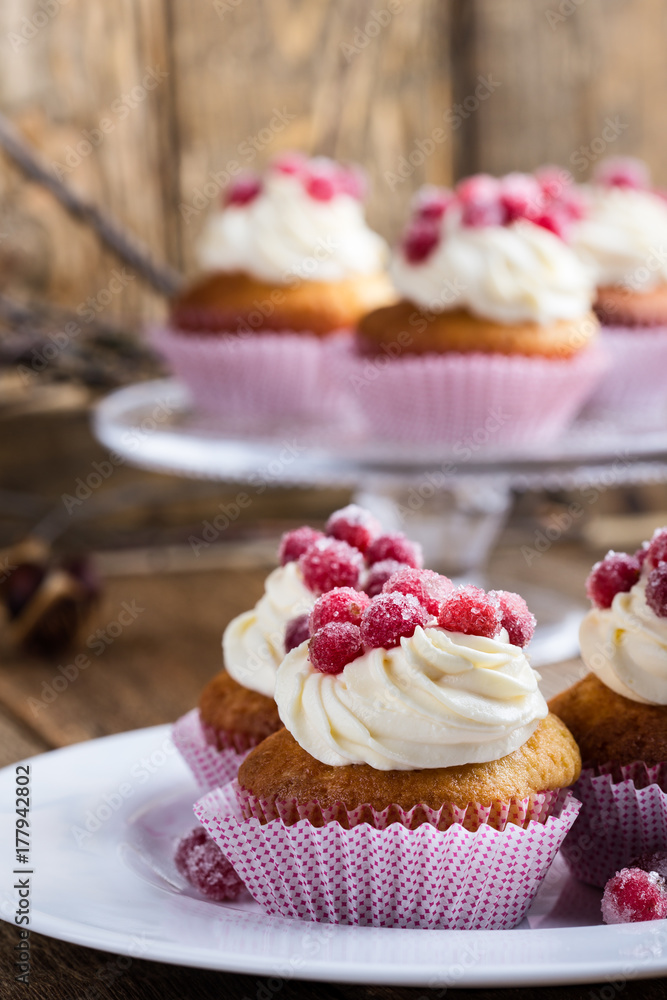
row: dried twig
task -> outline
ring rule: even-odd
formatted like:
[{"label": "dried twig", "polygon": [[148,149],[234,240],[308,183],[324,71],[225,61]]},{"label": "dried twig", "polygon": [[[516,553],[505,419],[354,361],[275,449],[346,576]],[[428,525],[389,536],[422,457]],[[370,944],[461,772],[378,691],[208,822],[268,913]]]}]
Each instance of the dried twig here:
[{"label": "dried twig", "polygon": [[91,226],[102,241],[158,291],[167,296],[173,295],[181,283],[181,276],[168,265],[155,262],[147,248],[126,232],[117,222],[69,188],[54,174],[27,142],[9,119],[0,112],[0,145],[29,178],[45,186],[74,217]]}]

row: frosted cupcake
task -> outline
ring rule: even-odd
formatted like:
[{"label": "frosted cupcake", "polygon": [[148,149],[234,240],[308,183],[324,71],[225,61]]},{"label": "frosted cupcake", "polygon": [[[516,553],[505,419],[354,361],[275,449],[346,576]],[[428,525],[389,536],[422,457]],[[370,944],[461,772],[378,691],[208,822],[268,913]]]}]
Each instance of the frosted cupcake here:
[{"label": "frosted cupcake", "polygon": [[207,220],[198,249],[202,274],[172,302],[170,329],[154,332],[155,342],[180,377],[192,388],[198,406],[229,416],[245,418],[317,415],[330,412],[336,401],[335,383],[330,379],[331,351],[340,346],[339,334],[349,332],[363,313],[393,299],[391,286],[386,274],[387,250],[384,241],[365,224],[362,206],[363,178],[357,168],[347,168],[321,157],[309,160],[295,153],[277,158],[261,175],[243,175],[230,185],[223,205]]},{"label": "frosted cupcake", "polygon": [[640,856],[667,845],[667,561],[667,529],[662,529],[635,555],[610,552],[603,561],[594,566],[586,585],[594,606],[582,623],[580,634],[582,659],[591,672],[574,686],[552,699],[549,707],[567,724],[579,745],[585,769],[574,791],[583,804],[580,817],[562,850],[576,876],[602,888],[611,876]]},{"label": "frosted cupcake", "polygon": [[487,594],[473,587],[453,588],[450,580],[431,572],[405,568],[386,581],[382,592],[370,600],[349,595],[346,606],[336,591],[319,597],[311,614],[310,637],[286,656],[278,669],[275,696],[285,727],[250,752],[235,782],[201,800],[194,810],[244,880],[251,893],[269,912],[324,921],[410,927],[512,927],[522,918],[578,809],[565,789],[579,774],[579,754],[563,723],[550,715],[522,647],[532,633],[535,622],[519,596],[502,592]]},{"label": "frosted cupcake", "polygon": [[564,240],[579,205],[568,189],[554,191],[552,178],[513,174],[501,179],[480,175],[464,181],[452,192],[427,187],[417,195],[412,219],[390,269],[402,301],[371,313],[358,324],[359,347],[369,360],[356,368],[351,380],[370,426],[377,435],[407,441],[458,442],[480,430],[494,413],[504,415],[494,434],[494,444],[519,444],[554,439],[574,416],[600,375],[600,358],[593,346],[599,326],[591,311],[594,289],[590,276]]},{"label": "frosted cupcake", "polygon": [[591,185],[582,188],[586,216],[574,227],[572,247],[594,276],[597,287],[595,309],[603,325],[603,341],[613,360],[613,365],[591,401],[590,413],[638,425],[660,426],[667,415],[667,404],[662,375],[667,363],[667,256],[664,250],[667,240],[667,204],[663,196],[650,189],[648,172],[640,161],[619,157],[602,164]]}]

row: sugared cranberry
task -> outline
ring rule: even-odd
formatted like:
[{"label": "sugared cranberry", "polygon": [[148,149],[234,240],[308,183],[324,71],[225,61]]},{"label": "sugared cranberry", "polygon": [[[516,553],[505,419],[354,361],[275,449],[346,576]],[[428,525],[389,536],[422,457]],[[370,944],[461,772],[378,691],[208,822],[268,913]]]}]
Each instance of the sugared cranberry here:
[{"label": "sugared cranberry", "polygon": [[370,597],[365,593],[349,587],[338,587],[324,594],[317,599],[310,614],[309,621],[309,631],[312,636],[325,625],[331,622],[349,622],[356,625],[360,624],[363,611],[370,603]]},{"label": "sugared cranberry", "polygon": [[507,221],[512,221],[519,218],[533,219],[539,212],[543,199],[542,187],[532,175],[515,172],[507,175],[500,180],[500,198],[507,215]]},{"label": "sugared cranberry", "polygon": [[415,569],[410,567],[401,569],[392,575],[384,585],[382,589],[384,593],[391,593],[395,592],[413,595],[431,616],[437,617],[440,606],[445,598],[453,590],[453,584],[448,577],[427,569]]},{"label": "sugared cranberry", "polygon": [[537,169],[534,175],[544,197],[548,202],[559,200],[563,194],[572,184],[572,179],[569,172],[558,166],[547,165]]},{"label": "sugared cranberry", "polygon": [[507,215],[501,200],[501,184],[498,179],[486,174],[478,174],[462,181],[456,188],[456,195],[462,210],[462,216],[461,220],[463,225],[473,227],[494,226],[503,225],[507,220]]},{"label": "sugared cranberry", "polygon": [[421,546],[408,540],[402,533],[392,533],[379,536],[370,545],[366,554],[367,562],[371,566],[378,562],[391,559],[415,568],[421,568],[423,561]]},{"label": "sugared cranberry", "polygon": [[667,880],[667,850],[659,850],[651,853],[642,855],[637,858],[631,863],[630,868],[639,868],[646,872],[656,872],[658,875]]},{"label": "sugared cranberry", "polygon": [[443,218],[449,207],[455,203],[455,197],[452,191],[428,185],[419,190],[414,201],[414,218],[436,222]]},{"label": "sugared cranberry", "polygon": [[600,163],[594,172],[593,177],[595,182],[601,185],[643,190],[648,189],[650,185],[650,178],[648,168],[644,162],[636,158],[619,156],[608,158]]},{"label": "sugared cranberry", "polygon": [[203,827],[197,827],[181,839],[175,852],[175,864],[180,874],[206,897],[215,901],[236,900],[245,890],[244,885],[218,846]]},{"label": "sugared cranberry", "polygon": [[370,512],[355,504],[350,504],[332,514],[327,522],[325,530],[328,535],[343,541],[365,553],[373,540],[380,535],[382,528],[380,523]]},{"label": "sugared cranberry", "polygon": [[308,639],[310,635],[309,624],[309,613],[304,613],[288,621],[285,628],[284,643],[284,648],[286,654]]},{"label": "sugared cranberry", "polygon": [[588,598],[599,608],[607,608],[611,606],[613,599],[617,593],[629,591],[639,578],[640,572],[640,565],[636,558],[625,553],[617,553],[610,550],[603,560],[594,565],[586,581],[586,590]]},{"label": "sugared cranberry", "polygon": [[343,541],[325,537],[314,542],[299,558],[299,563],[307,587],[317,594],[322,594],[337,587],[357,587],[363,566],[363,557],[359,551]]},{"label": "sugared cranberry", "polygon": [[334,674],[340,673],[346,665],[363,653],[360,627],[349,622],[329,622],[317,631],[311,638],[309,644],[309,658],[315,669],[323,673]]},{"label": "sugared cranberry", "polygon": [[640,548],[634,553],[634,557],[639,561],[640,569],[643,569],[645,561],[647,557],[649,544],[648,542],[644,542]]},{"label": "sugared cranberry", "polygon": [[457,588],[445,599],[439,611],[438,620],[441,627],[449,631],[492,638],[497,635],[502,626],[502,615],[499,601],[496,596],[472,585],[465,585]]},{"label": "sugared cranberry", "polygon": [[658,617],[667,617],[667,562],[663,562],[651,571],[648,577],[645,594],[647,604]]},{"label": "sugared cranberry", "polygon": [[308,159],[302,154],[295,152],[286,152],[274,158],[271,164],[272,168],[284,174],[298,176],[303,172]]},{"label": "sugared cranberry", "polygon": [[554,204],[536,215],[531,221],[562,239],[566,239],[570,231],[570,218],[559,206]]},{"label": "sugared cranberry", "polygon": [[382,592],[385,583],[397,572],[402,569],[411,568],[405,563],[399,562],[393,559],[387,559],[376,563],[369,569],[364,587],[364,590],[371,598]]},{"label": "sugared cranberry", "polygon": [[637,868],[624,868],[606,883],[602,901],[602,914],[605,924],[617,924],[667,918],[667,893],[665,889],[665,881],[655,872],[647,872]]},{"label": "sugared cranberry", "polygon": [[411,222],[402,240],[403,253],[407,261],[412,264],[419,264],[426,260],[437,246],[440,240],[440,232],[437,224],[432,218],[418,218]]},{"label": "sugared cranberry", "polygon": [[653,568],[659,565],[660,562],[667,561],[667,527],[662,527],[655,531],[648,545],[646,556],[646,562],[647,568]]},{"label": "sugared cranberry", "polygon": [[229,187],[225,193],[225,203],[228,205],[237,205],[242,206],[248,204],[258,196],[262,189],[262,182],[260,178],[254,175],[239,176]]},{"label": "sugared cranberry", "polygon": [[340,167],[336,176],[336,185],[339,192],[347,194],[359,201],[363,200],[366,194],[367,185],[365,172],[359,167],[355,165],[346,167]]},{"label": "sugared cranberry", "polygon": [[279,548],[279,558],[281,565],[298,560],[301,555],[315,542],[324,537],[323,533],[308,526],[302,526],[302,527],[286,532],[282,537]]},{"label": "sugared cranberry", "polygon": [[321,172],[308,174],[304,183],[307,194],[313,199],[318,201],[327,202],[333,199],[337,192],[337,188],[335,178],[327,173]]},{"label": "sugared cranberry", "polygon": [[428,613],[412,594],[392,593],[383,593],[373,599],[362,615],[361,626],[361,636],[365,649],[380,648],[388,649],[399,645],[401,637],[412,637],[417,626],[426,626],[429,617]]},{"label": "sugared cranberry", "polygon": [[498,599],[501,611],[501,623],[508,633],[510,643],[524,648],[530,641],[534,633],[536,622],[535,618],[529,610],[525,600],[516,593],[504,591],[493,592]]}]

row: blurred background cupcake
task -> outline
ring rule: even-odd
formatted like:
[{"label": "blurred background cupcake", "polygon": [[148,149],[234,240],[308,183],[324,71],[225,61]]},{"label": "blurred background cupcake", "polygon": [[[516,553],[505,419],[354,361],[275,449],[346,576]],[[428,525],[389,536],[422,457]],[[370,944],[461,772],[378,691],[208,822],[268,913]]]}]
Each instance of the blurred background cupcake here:
[{"label": "blurred background cupcake", "polygon": [[590,402],[588,410],[591,414],[638,426],[663,427],[667,416],[667,398],[664,391],[664,373],[667,367],[667,204],[663,195],[651,189],[648,169],[642,161],[627,156],[604,160],[595,172],[592,183],[581,188],[586,213],[574,228],[571,245],[582,261],[590,270],[597,286],[595,310],[602,324],[602,340],[612,359],[612,365]]},{"label": "blurred background cupcake", "polygon": [[210,215],[199,242],[199,262],[203,273],[172,300],[169,326],[153,330],[153,343],[191,390],[197,406],[227,416],[250,420],[329,415],[337,409],[338,387],[330,376],[332,355],[363,313],[394,298],[386,272],[387,248],[384,240],[366,225],[361,204],[366,184],[360,168],[342,166],[329,159],[290,153],[275,159],[261,175],[245,173],[230,181],[221,207]]},{"label": "blurred background cupcake", "polygon": [[554,185],[550,173],[538,177],[515,173],[499,179],[480,174],[463,181],[452,191],[424,187],[415,198],[412,217],[394,257],[391,272],[402,300],[369,313],[358,325],[358,347],[367,360],[359,362],[351,379],[365,417],[376,436],[403,441],[459,443],[495,420],[494,444],[509,445],[551,441],[572,420],[600,376],[603,362],[595,345],[599,326],[591,310],[594,289],[588,273],[564,241],[581,207],[572,188]]}]

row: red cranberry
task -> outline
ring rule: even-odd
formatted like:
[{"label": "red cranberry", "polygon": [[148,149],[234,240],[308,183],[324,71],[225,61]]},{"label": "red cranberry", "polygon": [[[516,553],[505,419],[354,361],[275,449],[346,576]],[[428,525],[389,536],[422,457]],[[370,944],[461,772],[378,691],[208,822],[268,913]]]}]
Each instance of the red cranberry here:
[{"label": "red cranberry", "polygon": [[387,559],[376,563],[369,569],[364,588],[365,591],[371,598],[382,592],[385,583],[398,571],[405,568],[411,568],[405,563],[399,562],[393,559]]},{"label": "red cranberry", "polygon": [[617,593],[629,591],[639,578],[640,572],[640,565],[636,558],[625,553],[618,553],[610,551],[603,560],[594,565],[586,581],[586,590],[588,598],[599,608],[607,608],[611,606],[613,599]]},{"label": "red cranberry", "polygon": [[440,242],[440,235],[439,228],[432,219],[422,219],[414,219],[410,224],[403,238],[402,247],[405,258],[411,264],[419,264],[427,259]]},{"label": "red cranberry", "polygon": [[636,158],[619,156],[620,157],[610,157],[601,162],[593,173],[593,180],[600,185],[642,190],[650,188],[650,180],[648,168],[644,162]]},{"label": "red cranberry", "polygon": [[323,673],[334,674],[341,673],[346,665],[358,657],[363,653],[360,629],[357,625],[347,622],[328,622],[311,637],[309,644],[309,658],[315,669]]},{"label": "red cranberry", "polygon": [[667,918],[667,893],[665,889],[665,881],[655,872],[646,872],[638,868],[624,868],[606,883],[602,901],[602,914],[605,924],[615,924]]},{"label": "red cranberry", "polygon": [[381,589],[386,593],[399,592],[405,594],[412,594],[426,610],[430,615],[436,617],[443,600],[453,590],[453,584],[448,577],[427,569],[416,569],[410,567],[399,570],[390,577]]},{"label": "red cranberry", "polygon": [[357,587],[363,565],[363,558],[360,552],[345,542],[330,538],[322,538],[315,542],[300,556],[299,562],[307,588],[318,594],[322,594],[337,587]]},{"label": "red cranberry", "polygon": [[388,649],[398,646],[401,638],[412,636],[417,626],[426,626],[428,619],[428,614],[413,595],[398,593],[383,593],[373,599],[362,615],[361,626],[361,636],[365,649],[380,648]]},{"label": "red cranberry", "polygon": [[286,532],[282,537],[279,548],[279,558],[281,565],[298,560],[301,555],[315,542],[320,539],[324,538],[324,534],[308,526],[302,526],[302,527]]},{"label": "red cranberry", "polygon": [[543,199],[542,187],[532,175],[515,172],[507,175],[500,180],[500,194],[501,202],[507,215],[507,221],[512,221],[519,218],[533,219],[539,213],[539,209]]},{"label": "red cranberry", "polygon": [[381,524],[370,512],[355,504],[351,504],[332,514],[327,522],[325,530],[328,535],[343,541],[365,553],[373,540],[381,534]]},{"label": "red cranberry", "polygon": [[432,186],[425,186],[417,194],[414,207],[414,215],[416,219],[439,222],[446,213],[449,207],[454,204],[456,200],[452,191]]},{"label": "red cranberry", "polygon": [[308,195],[315,200],[325,202],[332,200],[337,192],[335,178],[326,173],[313,173],[306,177],[305,182],[305,189]]},{"label": "red cranberry", "polygon": [[340,167],[337,176],[337,188],[339,192],[347,194],[357,200],[362,201],[366,194],[367,185],[365,173],[360,167],[354,166],[348,167]]},{"label": "red cranberry", "polygon": [[501,200],[501,185],[499,180],[489,175],[479,174],[461,181],[455,190],[458,201],[462,208],[462,225],[471,227],[494,226],[503,225],[507,220],[507,215]]},{"label": "red cranberry", "polygon": [[408,540],[402,533],[380,535],[369,546],[366,556],[368,564],[372,566],[376,563],[391,559],[406,564],[415,568],[421,568],[423,561],[421,546]]},{"label": "red cranberry", "polygon": [[228,188],[225,193],[225,203],[228,205],[237,205],[242,206],[251,202],[258,196],[262,189],[262,182],[260,178],[254,175],[249,175],[238,177]]},{"label": "red cranberry", "polygon": [[667,561],[667,527],[663,527],[655,530],[652,538],[648,544],[646,556],[646,564],[649,569],[658,566],[660,562]]},{"label": "red cranberry", "polygon": [[667,617],[667,562],[663,562],[651,571],[648,577],[645,594],[647,604],[658,617]]},{"label": "red cranberry", "polygon": [[457,587],[443,602],[438,617],[439,626],[449,631],[494,638],[501,630],[502,614],[498,598],[493,594],[471,585]]},{"label": "red cranberry", "polygon": [[525,601],[521,596],[515,593],[504,591],[492,591],[498,599],[501,611],[501,623],[508,633],[510,643],[524,648],[530,641],[534,633],[536,622],[535,618],[529,610]]},{"label": "red cranberry", "polygon": [[286,152],[274,158],[271,165],[274,169],[284,174],[298,176],[302,174],[305,168],[308,159],[302,154],[295,152]]},{"label": "red cranberry", "polygon": [[286,654],[300,645],[310,637],[309,622],[309,613],[304,613],[288,621],[285,629],[284,642],[284,649]]},{"label": "red cranberry", "polygon": [[203,827],[197,827],[181,839],[176,849],[175,862],[178,872],[204,896],[215,901],[236,900],[245,890],[244,885],[218,846]]},{"label": "red cranberry", "polygon": [[644,854],[637,858],[630,864],[629,868],[639,868],[646,872],[655,872],[663,878],[667,880],[667,850],[658,850],[648,854]]},{"label": "red cranberry", "polygon": [[309,631],[312,636],[328,622],[349,622],[359,626],[363,612],[370,602],[370,597],[365,593],[349,587],[338,587],[324,594],[317,599],[310,614],[309,621]]}]

